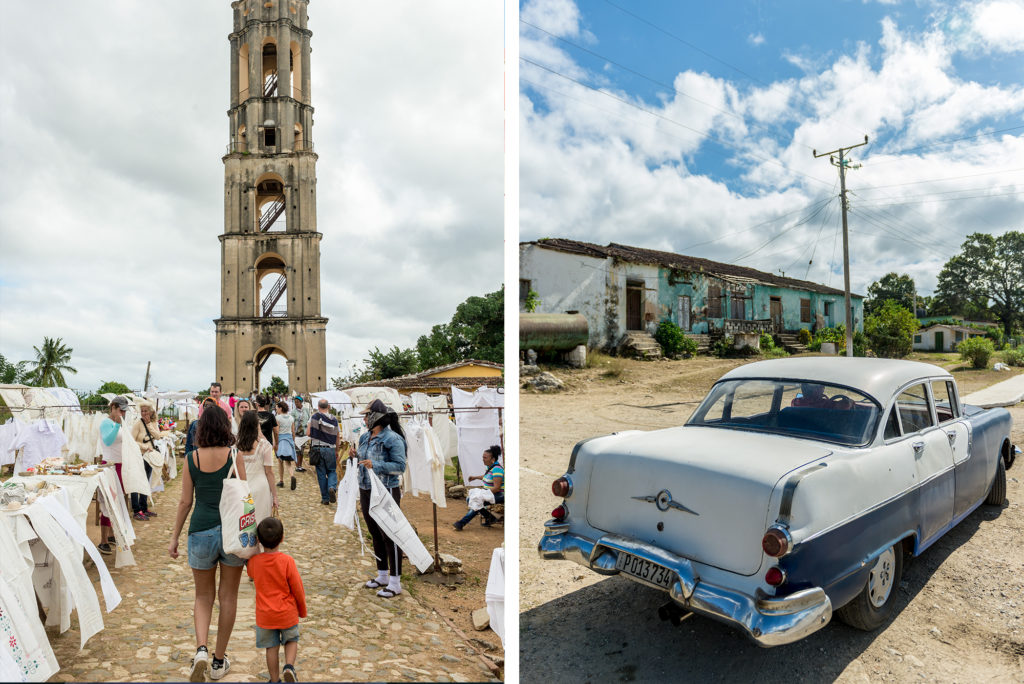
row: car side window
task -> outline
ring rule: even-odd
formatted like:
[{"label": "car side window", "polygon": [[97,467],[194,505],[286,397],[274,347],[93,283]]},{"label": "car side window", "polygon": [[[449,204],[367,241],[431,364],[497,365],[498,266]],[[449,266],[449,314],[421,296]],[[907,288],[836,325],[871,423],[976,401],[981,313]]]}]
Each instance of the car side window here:
[{"label": "car side window", "polygon": [[883,439],[888,440],[897,438],[901,436],[899,421],[897,415],[897,411],[894,406],[890,411],[886,421]]},{"label": "car side window", "polygon": [[910,386],[898,396],[896,403],[896,410],[899,416],[903,434],[911,434],[934,426],[927,389],[924,382]]},{"label": "car side window", "polygon": [[955,419],[959,417],[959,408],[957,403],[954,385],[952,381],[940,381],[936,380],[931,382],[932,395],[934,396],[936,412],[940,424]]}]

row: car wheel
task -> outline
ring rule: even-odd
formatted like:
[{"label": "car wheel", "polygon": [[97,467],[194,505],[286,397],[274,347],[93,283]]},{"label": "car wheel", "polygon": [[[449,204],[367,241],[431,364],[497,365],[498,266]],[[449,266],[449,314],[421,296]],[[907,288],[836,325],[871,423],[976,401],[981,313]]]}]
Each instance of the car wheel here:
[{"label": "car wheel", "polygon": [[997,463],[997,468],[994,480],[984,503],[991,505],[997,505],[1001,506],[1004,502],[1006,495],[1006,475],[1002,457],[1000,456]]},{"label": "car wheel", "polygon": [[890,617],[894,607],[897,588],[902,575],[903,563],[903,544],[898,542],[880,555],[871,569],[864,586],[855,598],[836,612],[838,618],[852,627],[866,631],[877,629]]}]

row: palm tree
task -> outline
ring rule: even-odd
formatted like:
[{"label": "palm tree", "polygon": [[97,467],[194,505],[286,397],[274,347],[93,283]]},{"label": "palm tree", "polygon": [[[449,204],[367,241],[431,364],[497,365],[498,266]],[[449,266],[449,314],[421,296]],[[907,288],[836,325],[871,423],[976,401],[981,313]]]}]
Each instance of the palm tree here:
[{"label": "palm tree", "polygon": [[64,345],[61,338],[54,339],[44,336],[44,342],[42,348],[33,346],[36,356],[34,368],[29,369],[26,379],[41,387],[51,386],[66,387],[63,371],[77,374],[77,370],[67,364],[70,360],[73,349]]}]

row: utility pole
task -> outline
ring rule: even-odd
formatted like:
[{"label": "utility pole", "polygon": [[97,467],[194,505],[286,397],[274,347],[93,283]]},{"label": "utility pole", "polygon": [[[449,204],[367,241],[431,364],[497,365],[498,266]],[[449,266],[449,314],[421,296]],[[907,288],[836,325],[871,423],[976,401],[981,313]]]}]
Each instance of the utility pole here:
[{"label": "utility pole", "polygon": [[[863,143],[819,154],[813,149],[812,154],[816,158],[828,155],[838,154],[838,158],[830,156],[830,162],[839,169],[841,193],[840,194],[842,213],[843,243],[844,249],[844,273],[846,324],[846,357],[853,357],[853,321],[850,282],[849,251],[847,216],[848,203],[846,195],[845,174],[849,161],[843,157],[850,150],[868,144],[868,136],[865,134]],[[861,168],[859,165],[848,168]]]},{"label": "utility pole", "polygon": [[151,363],[149,360],[147,363],[147,367],[144,384],[144,394],[148,390],[148,386],[150,374],[150,367]]}]

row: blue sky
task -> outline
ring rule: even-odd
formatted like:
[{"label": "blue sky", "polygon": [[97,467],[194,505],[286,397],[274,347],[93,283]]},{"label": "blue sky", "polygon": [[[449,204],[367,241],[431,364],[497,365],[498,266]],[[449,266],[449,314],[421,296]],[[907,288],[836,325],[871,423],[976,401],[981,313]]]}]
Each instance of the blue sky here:
[{"label": "blue sky", "polygon": [[836,168],[811,154],[872,140],[850,156],[864,167],[849,174],[853,290],[863,293],[871,282],[892,270],[914,276],[921,294],[932,293],[939,270],[969,233],[1020,229],[1024,203],[1024,0],[983,0],[969,3],[892,1],[679,3],[642,0],[530,0],[521,4],[520,239],[555,236],[667,249],[842,286]]}]

